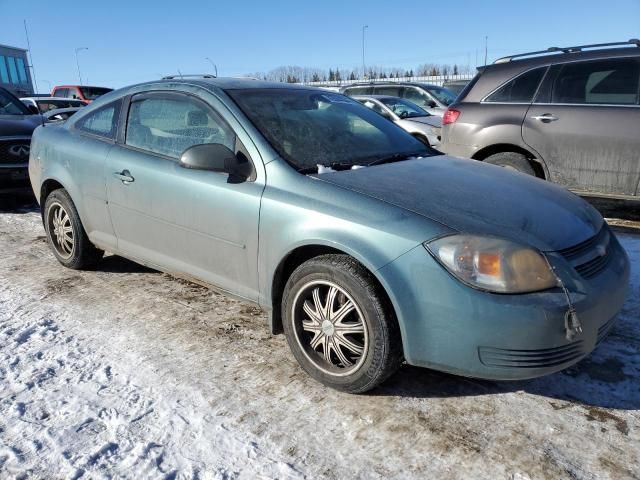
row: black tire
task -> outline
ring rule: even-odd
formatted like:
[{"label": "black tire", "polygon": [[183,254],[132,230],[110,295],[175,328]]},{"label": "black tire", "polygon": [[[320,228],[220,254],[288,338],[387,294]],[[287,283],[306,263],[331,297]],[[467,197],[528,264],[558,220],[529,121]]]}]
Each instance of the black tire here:
[{"label": "black tire", "polygon": [[[284,288],[282,304],[283,325],[288,344],[297,361],[310,376],[329,387],[351,393],[360,393],[370,390],[384,381],[398,369],[403,360],[402,343],[398,324],[392,308],[371,273],[351,257],[339,254],[317,256],[301,265],[291,275]],[[326,318],[321,324],[312,320],[305,307],[313,306],[317,314],[315,291],[326,292],[325,308],[329,303],[336,320],[342,308],[349,303],[355,304],[348,314],[327,327],[331,333],[325,331]],[[363,352],[358,356],[341,343],[346,339],[346,345],[358,346]],[[318,334],[324,339],[316,345],[323,347],[321,353],[311,345]],[[339,329],[362,329],[362,333],[341,333]],[[324,346],[329,344],[329,362],[324,357]],[[302,326],[304,320],[306,328],[317,328],[317,333],[310,333]],[[333,297],[329,294],[333,286],[337,292]],[[343,358],[352,362],[337,365]],[[337,300],[339,308],[333,309]],[[321,299],[323,292],[316,296]]]},{"label": "black tire", "polygon": [[529,175],[536,176],[536,174],[528,159],[522,154],[514,152],[500,152],[492,155],[483,160],[484,162],[516,170]]},{"label": "black tire", "polygon": [[[93,269],[103,256],[104,252],[93,245],[88,238],[74,204],[66,190],[58,189],[50,193],[44,202],[43,218],[48,244],[59,262],[66,267],[73,269]],[[64,232],[60,233],[60,226],[71,230],[71,235],[67,236]],[[65,239],[61,241],[61,234]]]}]

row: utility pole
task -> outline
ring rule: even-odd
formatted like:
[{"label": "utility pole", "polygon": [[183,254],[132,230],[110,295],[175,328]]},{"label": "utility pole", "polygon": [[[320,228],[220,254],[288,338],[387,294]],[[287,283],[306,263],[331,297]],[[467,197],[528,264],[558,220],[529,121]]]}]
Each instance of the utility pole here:
[{"label": "utility pole", "polygon": [[484,65],[487,65],[487,61],[488,45],[488,36],[485,36],[485,54]]},{"label": "utility pole", "polygon": [[366,73],[365,54],[365,31],[368,27],[368,25],[364,25],[363,27],[362,25],[362,55],[363,75],[363,79],[367,78],[366,77]]},{"label": "utility pole", "polygon": [[32,54],[31,51],[29,38],[26,20],[27,19],[23,20],[24,25],[27,44],[29,56],[29,66],[31,69],[33,73],[33,81],[34,93],[38,94],[38,89],[36,77],[35,68],[33,64]]},{"label": "utility pole", "polygon": [[88,50],[88,47],[79,47],[75,49],[75,53],[77,66],[79,78],[79,81],[81,86],[83,85],[82,80],[81,74],[78,57],[78,52],[84,50]]},{"label": "utility pole", "polygon": [[216,64],[208,57],[205,57],[205,60],[209,61],[214,68],[215,72],[215,76],[218,77],[218,73]]}]

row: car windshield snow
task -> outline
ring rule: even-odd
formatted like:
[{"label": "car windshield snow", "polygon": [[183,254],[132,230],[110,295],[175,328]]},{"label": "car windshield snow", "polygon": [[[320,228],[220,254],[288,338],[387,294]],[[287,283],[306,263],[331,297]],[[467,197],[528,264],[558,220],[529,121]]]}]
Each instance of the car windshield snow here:
[{"label": "car windshield snow", "polygon": [[310,171],[321,165],[342,169],[357,165],[365,165],[392,158],[398,160],[412,156],[428,156],[436,153],[388,120],[352,99],[340,94],[301,89],[271,88],[259,89],[227,90],[227,92],[256,127],[283,158],[300,171]]}]

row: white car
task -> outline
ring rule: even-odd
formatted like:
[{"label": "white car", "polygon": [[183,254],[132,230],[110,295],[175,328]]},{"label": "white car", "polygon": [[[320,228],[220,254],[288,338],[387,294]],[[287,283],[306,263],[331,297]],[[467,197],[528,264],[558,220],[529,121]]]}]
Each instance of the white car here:
[{"label": "white car", "polygon": [[33,107],[37,108],[39,113],[44,114],[52,110],[74,108],[84,107],[86,103],[80,100],[52,97],[23,97],[19,99],[27,106],[31,108]]},{"label": "white car", "polygon": [[433,147],[438,147],[440,144],[441,136],[442,118],[431,114],[417,105],[407,100],[397,97],[382,95],[358,95],[351,97],[354,99],[393,122],[423,142]]}]

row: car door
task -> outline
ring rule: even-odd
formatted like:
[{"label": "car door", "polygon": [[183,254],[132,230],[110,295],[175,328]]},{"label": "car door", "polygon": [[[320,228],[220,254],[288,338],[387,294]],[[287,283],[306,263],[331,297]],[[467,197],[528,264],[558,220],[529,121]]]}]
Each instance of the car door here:
[{"label": "car door", "polygon": [[636,195],[640,178],[640,138],[638,127],[640,123],[640,108],[638,101],[640,62],[637,58],[617,58],[611,59],[573,62],[553,67],[533,105],[529,109],[523,123],[523,140],[539,153],[546,165],[551,180],[576,190],[607,194]]},{"label": "car door", "polygon": [[[257,252],[259,209],[264,183],[264,170],[255,148],[237,122],[227,111],[226,121],[221,114],[223,104],[210,105],[190,94],[174,92],[152,92],[132,96],[125,115],[126,119],[117,144],[107,157],[110,174],[107,178],[109,207],[118,243],[118,249],[122,254],[159,267],[163,270],[187,275],[215,285],[227,291],[257,301]],[[239,183],[232,183],[226,174],[184,168],[179,165],[180,154],[190,146],[205,143],[222,143],[240,155],[244,155],[257,166],[255,178]]]}]

